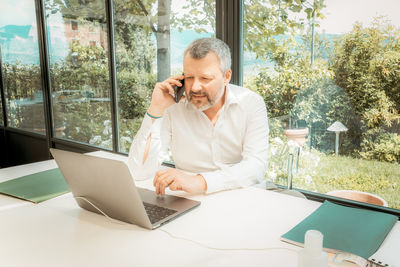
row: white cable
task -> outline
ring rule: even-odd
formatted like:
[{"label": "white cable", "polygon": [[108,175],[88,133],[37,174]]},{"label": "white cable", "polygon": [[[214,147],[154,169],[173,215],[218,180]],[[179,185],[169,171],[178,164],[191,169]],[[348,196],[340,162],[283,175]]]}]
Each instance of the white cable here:
[{"label": "white cable", "polygon": [[77,199],[81,199],[84,200],[92,206],[108,219],[113,222],[121,225],[129,225],[128,223],[122,222],[118,220],[114,219],[110,217],[104,212],[89,200],[87,198],[79,196],[73,198]]},{"label": "white cable", "polygon": [[[223,251],[259,251],[280,250],[286,250],[297,253],[297,251],[293,249],[289,248],[281,247],[257,248],[222,248],[212,247],[193,240],[182,237],[180,237],[176,236],[165,230],[158,227],[157,231],[158,230],[167,234],[172,238],[186,241],[191,242],[201,247],[212,250]],[[104,212],[94,204],[90,201],[87,198],[78,196],[79,197],[75,197],[76,199],[80,199],[84,200],[91,205],[103,215],[112,222],[115,223],[122,225],[130,225],[130,224],[119,221],[110,217]]]},{"label": "white cable", "polygon": [[222,248],[212,247],[193,240],[182,237],[175,236],[169,232],[163,229],[158,228],[157,230],[164,232],[174,239],[178,239],[191,242],[205,248],[213,250],[224,251],[259,251],[278,250],[289,250],[289,251],[297,253],[297,251],[293,249],[289,248],[282,247],[278,247],[258,248]]}]

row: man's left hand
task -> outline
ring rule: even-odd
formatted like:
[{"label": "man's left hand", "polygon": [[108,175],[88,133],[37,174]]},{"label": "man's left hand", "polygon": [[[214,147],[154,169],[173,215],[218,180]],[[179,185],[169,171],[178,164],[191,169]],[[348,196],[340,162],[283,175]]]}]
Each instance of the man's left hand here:
[{"label": "man's left hand", "polygon": [[199,193],[204,193],[207,189],[207,185],[205,180],[201,174],[193,175],[189,175],[177,169],[170,168],[168,169],[157,172],[154,179],[153,184],[156,189],[156,193],[161,195],[165,195],[165,188],[169,187],[172,191],[182,190],[188,193],[194,194]]}]

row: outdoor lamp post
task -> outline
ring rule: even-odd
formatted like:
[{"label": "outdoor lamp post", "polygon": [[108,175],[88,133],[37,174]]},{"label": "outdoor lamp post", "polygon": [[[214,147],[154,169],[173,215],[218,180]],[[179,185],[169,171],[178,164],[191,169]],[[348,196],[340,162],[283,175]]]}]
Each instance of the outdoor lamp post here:
[{"label": "outdoor lamp post", "polygon": [[336,155],[338,155],[339,149],[339,138],[340,132],[345,132],[349,129],[341,123],[342,122],[336,121],[331,126],[327,128],[328,131],[335,132],[336,136],[335,145],[335,151]]}]

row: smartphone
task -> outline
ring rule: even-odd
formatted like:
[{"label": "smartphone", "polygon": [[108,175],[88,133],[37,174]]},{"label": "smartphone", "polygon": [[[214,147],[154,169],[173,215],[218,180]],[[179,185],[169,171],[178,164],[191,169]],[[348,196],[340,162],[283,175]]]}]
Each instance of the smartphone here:
[{"label": "smartphone", "polygon": [[185,91],[184,80],[184,79],[180,80],[179,80],[182,85],[183,86],[179,87],[175,85],[174,88],[175,102],[178,103],[183,95]]}]

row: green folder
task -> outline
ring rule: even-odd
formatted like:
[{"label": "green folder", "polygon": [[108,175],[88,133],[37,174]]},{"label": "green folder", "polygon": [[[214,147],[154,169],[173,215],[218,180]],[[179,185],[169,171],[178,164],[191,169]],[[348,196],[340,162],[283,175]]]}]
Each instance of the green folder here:
[{"label": "green folder", "polygon": [[292,229],[288,232],[281,236],[281,240],[298,245],[304,246],[304,236],[307,230],[311,229],[320,231],[323,235],[323,245],[324,249],[330,252],[347,252],[361,257],[367,259],[374,253],[375,253],[396,222],[398,217],[389,214],[362,209],[346,207],[325,201],[321,206]]},{"label": "green folder", "polygon": [[67,185],[63,176],[58,168],[49,170],[21,177],[0,183],[0,193],[37,203],[41,202],[66,193],[70,191],[69,187]]}]

